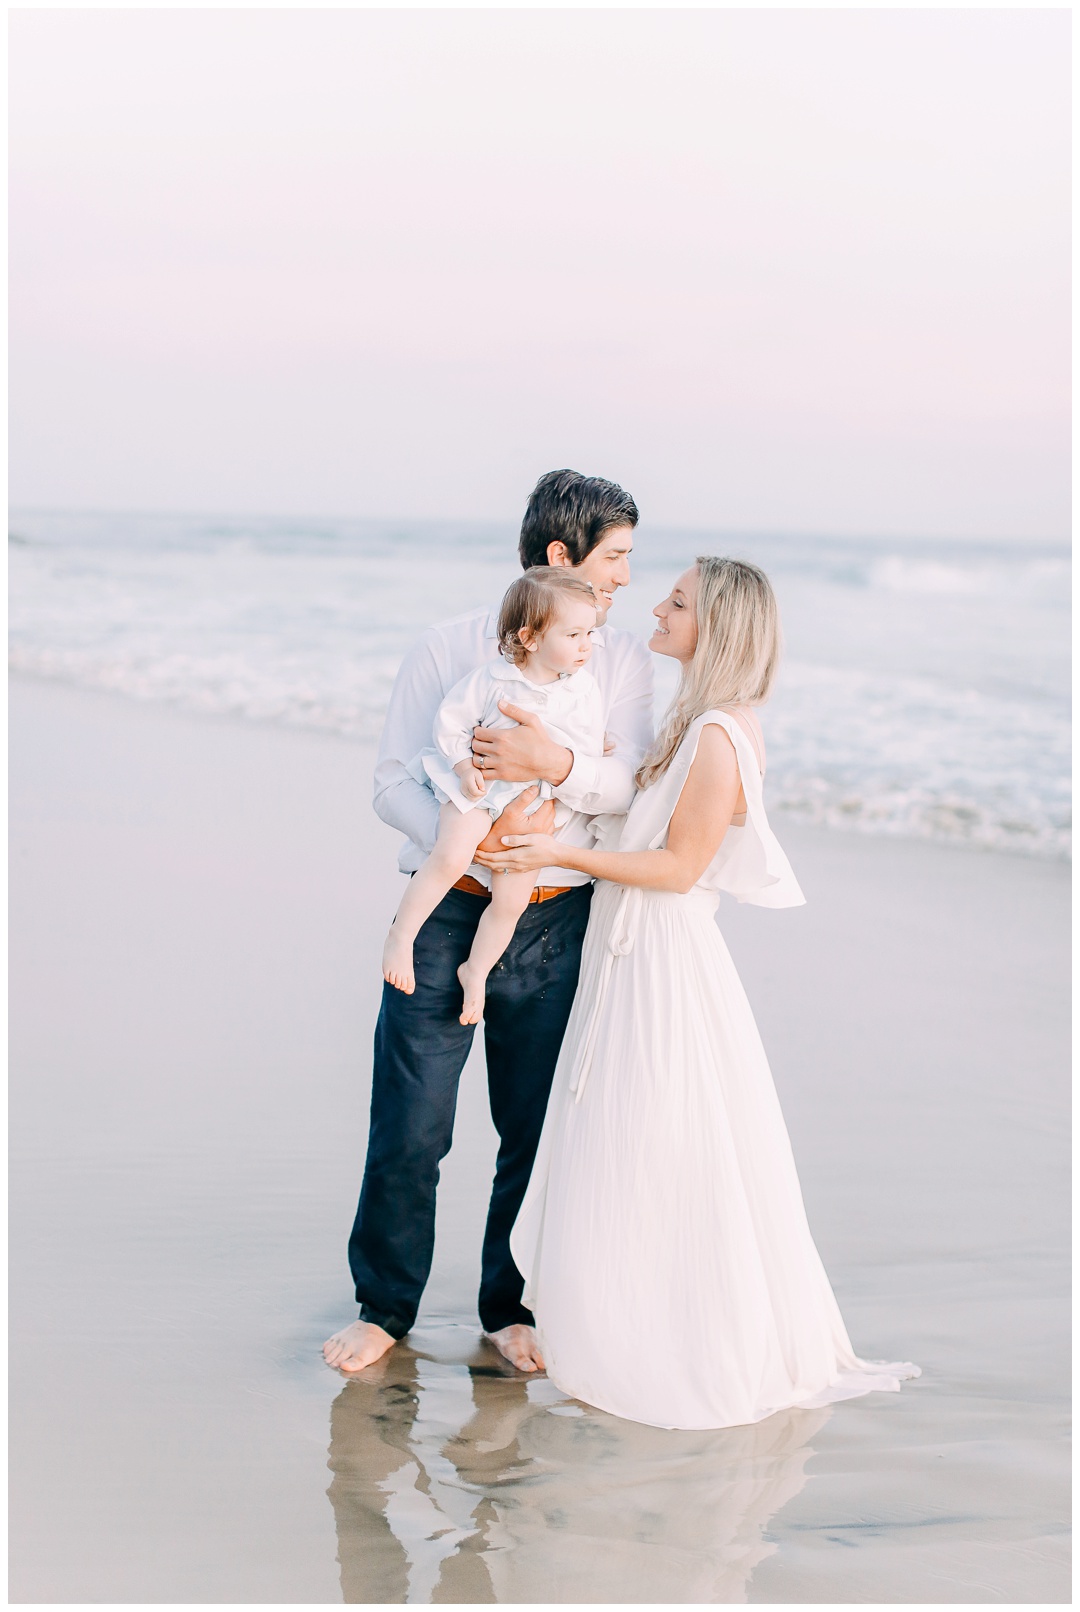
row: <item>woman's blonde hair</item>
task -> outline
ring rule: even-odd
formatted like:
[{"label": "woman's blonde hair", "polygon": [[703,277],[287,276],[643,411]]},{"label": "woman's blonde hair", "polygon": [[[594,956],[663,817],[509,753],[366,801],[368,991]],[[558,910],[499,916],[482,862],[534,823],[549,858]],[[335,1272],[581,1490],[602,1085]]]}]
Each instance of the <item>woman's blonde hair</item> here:
[{"label": "woman's blonde hair", "polygon": [[696,603],[697,641],[693,658],[683,666],[679,686],[654,743],[637,773],[637,784],[644,789],[664,775],[692,722],[706,712],[720,707],[762,704],[768,697],[779,663],[781,651],[779,612],[771,585],[762,570],[744,561],[711,556],[697,558],[698,584]]},{"label": "woman's blonde hair", "polygon": [[533,639],[547,629],[555,618],[562,603],[571,598],[586,600],[595,608],[599,607],[597,596],[590,583],[574,575],[570,568],[541,566],[529,569],[508,588],[501,604],[497,628],[500,651],[507,660],[516,665],[522,665],[528,656],[521,639],[522,632]]}]

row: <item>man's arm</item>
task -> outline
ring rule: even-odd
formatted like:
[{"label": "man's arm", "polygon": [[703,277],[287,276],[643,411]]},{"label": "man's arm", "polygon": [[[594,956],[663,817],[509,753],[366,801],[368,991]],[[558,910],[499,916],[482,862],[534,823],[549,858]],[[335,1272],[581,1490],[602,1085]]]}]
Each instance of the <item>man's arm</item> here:
[{"label": "man's arm", "polygon": [[615,697],[606,717],[606,731],[615,748],[610,754],[599,756],[578,755],[550,739],[539,717],[503,701],[499,707],[521,725],[511,729],[479,729],[474,737],[474,753],[488,764],[484,776],[517,781],[540,777],[551,783],[558,798],[574,810],[590,814],[627,811],[635,790],[634,775],[652,738],[653,675],[651,658],[644,645],[635,642],[621,663]]},{"label": "man's arm", "polygon": [[409,651],[401,663],[389,701],[374,777],[373,805],[379,818],[404,834],[428,855],[433,850],[438,830],[439,804],[433,792],[407,772],[407,763],[432,742],[432,722],[445,694],[444,679],[429,639],[423,639]]},{"label": "man's arm", "polygon": [[608,812],[621,813],[628,809],[636,789],[635,774],[653,738],[653,660],[644,644],[636,639],[625,657],[613,700],[605,720],[606,737],[613,745],[612,752],[600,756],[576,755],[569,773],[556,789],[557,798],[574,810],[591,815]]}]

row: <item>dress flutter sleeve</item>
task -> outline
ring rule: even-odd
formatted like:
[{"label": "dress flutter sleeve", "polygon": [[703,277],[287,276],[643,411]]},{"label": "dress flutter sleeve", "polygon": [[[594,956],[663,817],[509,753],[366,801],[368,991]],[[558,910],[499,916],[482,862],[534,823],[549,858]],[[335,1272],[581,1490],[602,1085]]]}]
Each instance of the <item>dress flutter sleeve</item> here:
[{"label": "dress flutter sleeve", "polygon": [[762,779],[753,745],[736,719],[729,712],[718,710],[705,713],[691,724],[667,772],[654,785],[638,794],[618,840],[618,850],[626,851],[663,848],[666,844],[670,822],[695,758],[702,730],[711,723],[723,727],[734,747],[747,806],[745,824],[729,826],[717,854],[698,882],[701,888],[724,891],[743,903],[776,908],[803,905],[805,898],[787,858],[769,824],[764,805]]}]

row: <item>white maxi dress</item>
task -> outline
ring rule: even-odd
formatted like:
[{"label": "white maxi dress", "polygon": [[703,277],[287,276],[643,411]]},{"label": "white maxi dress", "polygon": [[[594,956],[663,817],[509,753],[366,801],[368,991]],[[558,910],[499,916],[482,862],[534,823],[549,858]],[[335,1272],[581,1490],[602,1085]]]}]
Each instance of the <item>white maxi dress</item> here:
[{"label": "white maxi dress", "polygon": [[752,1012],[714,917],[721,890],[760,906],[802,905],[804,897],[765,816],[757,758],[745,731],[730,713],[717,709],[694,721],[665,777],[636,797],[626,818],[604,823],[603,848],[631,851],[661,848],[705,724],[720,724],[734,743],[747,805],[745,824],[729,828],[716,858],[688,894],[649,891],[597,881],[578,983],[533,1172],[510,1242],[525,1283],[525,1302],[534,1310],[549,1377],[564,1393],[622,1417],[663,1428],[706,1429],[754,1423],[785,1407],[816,1407],[878,1389],[897,1390],[901,1379],[920,1374],[911,1363],[866,1362],[856,1358],[808,1225],[788,1135]]}]

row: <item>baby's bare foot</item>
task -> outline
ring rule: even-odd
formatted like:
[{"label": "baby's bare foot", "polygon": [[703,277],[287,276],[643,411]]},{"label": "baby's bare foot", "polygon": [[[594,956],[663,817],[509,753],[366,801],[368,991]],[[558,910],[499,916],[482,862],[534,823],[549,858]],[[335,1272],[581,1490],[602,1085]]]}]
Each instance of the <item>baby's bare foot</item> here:
[{"label": "baby's bare foot", "polygon": [[513,1324],[493,1333],[484,1333],[489,1340],[509,1362],[520,1370],[527,1372],[543,1371],[545,1366],[535,1329],[528,1324]]},{"label": "baby's bare foot", "polygon": [[323,1346],[323,1354],[328,1365],[345,1372],[358,1371],[380,1359],[393,1345],[396,1340],[377,1325],[358,1319],[328,1339]]},{"label": "baby's bare foot", "polygon": [[471,968],[467,961],[459,967],[457,974],[463,990],[464,1002],[459,1022],[464,1025],[479,1023],[482,1016],[485,1002],[486,976]]},{"label": "baby's bare foot", "polygon": [[383,958],[383,976],[387,981],[406,994],[413,994],[415,987],[413,967],[413,949],[411,941],[397,931],[395,927],[391,927],[384,945]]}]

